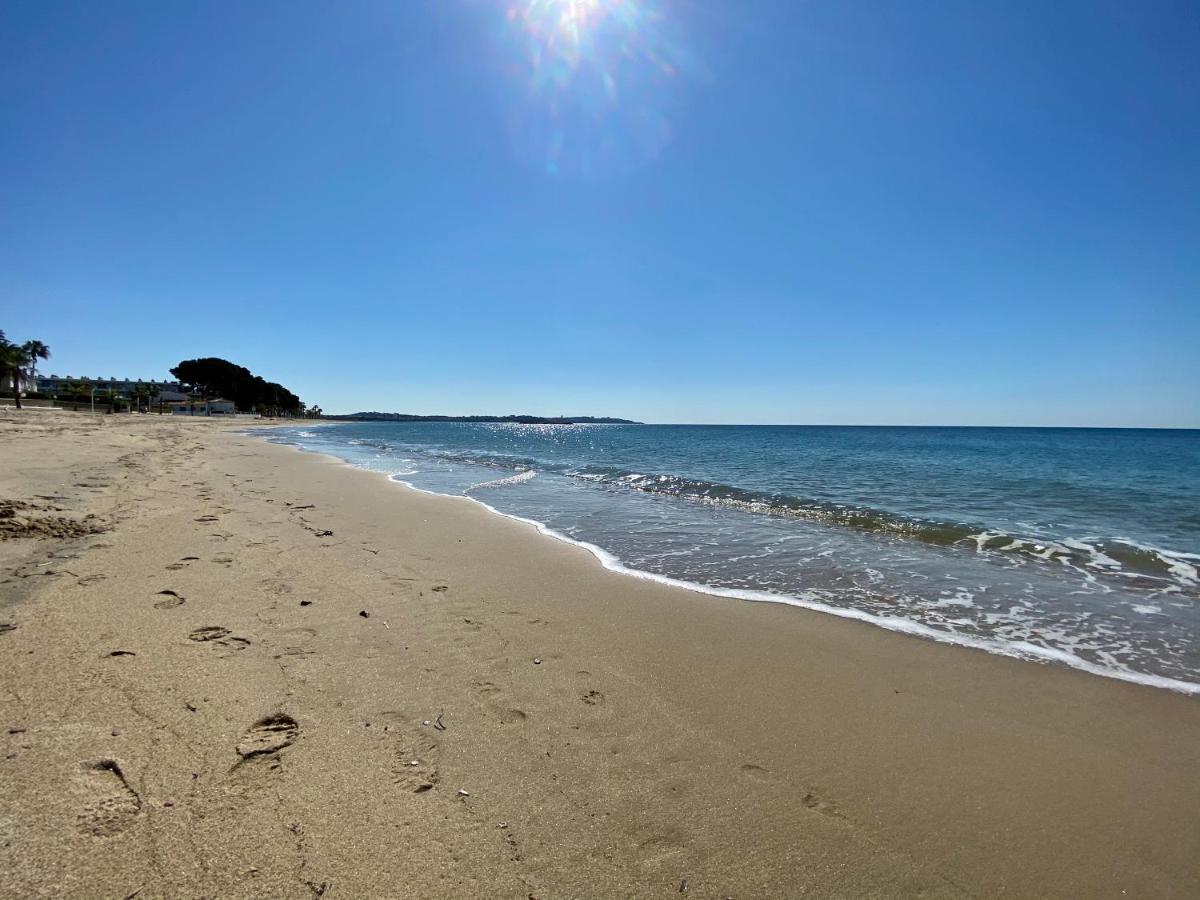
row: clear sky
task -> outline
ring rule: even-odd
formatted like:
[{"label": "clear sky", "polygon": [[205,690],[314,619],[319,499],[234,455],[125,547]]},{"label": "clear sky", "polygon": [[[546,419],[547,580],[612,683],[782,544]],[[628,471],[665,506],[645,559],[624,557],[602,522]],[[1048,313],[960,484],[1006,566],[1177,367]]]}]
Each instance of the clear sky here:
[{"label": "clear sky", "polygon": [[799,0],[411,0],[219,2],[0,0],[0,325],[12,339],[41,338],[54,352],[45,372],[161,378],[181,358],[222,355],[332,411],[593,414],[678,422],[1140,425],[1200,427],[1200,4],[1186,2],[803,2]]}]

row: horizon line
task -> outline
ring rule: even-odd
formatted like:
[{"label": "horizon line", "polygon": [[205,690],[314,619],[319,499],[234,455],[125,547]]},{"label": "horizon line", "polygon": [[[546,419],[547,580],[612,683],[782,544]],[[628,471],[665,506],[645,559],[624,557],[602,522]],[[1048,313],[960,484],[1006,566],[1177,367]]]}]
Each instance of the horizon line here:
[{"label": "horizon line", "polygon": [[[1054,425],[1006,424],[868,423],[843,423],[729,422],[666,422],[638,421],[630,419],[627,423],[580,423],[576,424],[664,426],[689,427],[755,427],[806,428],[935,428],[1013,429],[1096,430],[1132,430],[1200,431],[1200,424],[1188,426],[1154,425],[1078,425],[1074,424]],[[622,416],[545,416],[528,413],[517,413],[501,415],[483,414],[401,414],[389,413],[384,415],[411,415],[429,418],[441,416],[451,419],[463,419],[472,417],[503,418],[522,416],[551,419],[558,418],[627,418]],[[326,413],[319,420],[354,416],[358,413]],[[417,421],[364,419],[363,421],[390,421],[396,424],[428,424]],[[475,424],[470,422],[438,422],[433,424]]]}]

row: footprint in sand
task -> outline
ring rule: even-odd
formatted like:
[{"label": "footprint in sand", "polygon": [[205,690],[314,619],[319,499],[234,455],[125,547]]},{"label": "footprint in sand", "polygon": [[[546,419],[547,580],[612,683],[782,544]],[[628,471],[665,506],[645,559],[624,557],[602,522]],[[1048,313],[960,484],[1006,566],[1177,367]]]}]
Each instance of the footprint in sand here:
[{"label": "footprint in sand", "polygon": [[835,818],[844,818],[841,813],[833,802],[823,798],[817,794],[810,791],[805,793],[801,800],[805,807],[819,813]]},{"label": "footprint in sand", "polygon": [[283,713],[273,713],[258,720],[245,733],[234,748],[240,757],[239,764],[260,757],[273,756],[293,744],[299,735],[299,724],[290,716]]},{"label": "footprint in sand", "polygon": [[752,763],[745,763],[740,768],[742,775],[753,781],[763,783],[768,783],[774,781],[768,769],[763,766]]},{"label": "footprint in sand", "polygon": [[286,646],[281,653],[275,655],[274,658],[279,660],[285,657],[301,659],[307,658],[316,655],[316,651],[311,649],[299,646]]},{"label": "footprint in sand", "polygon": [[678,828],[669,828],[663,833],[653,835],[637,843],[637,853],[643,865],[656,866],[681,853],[688,842],[683,834]]},{"label": "footprint in sand", "polygon": [[141,810],[141,799],[129,783],[119,763],[115,760],[106,758],[82,763],[76,779],[78,787],[90,797],[77,817],[77,824],[80,830],[98,836],[105,837],[117,834],[132,825]]},{"label": "footprint in sand", "polygon": [[433,790],[440,780],[437,764],[440,753],[440,746],[434,738],[422,734],[417,739],[401,743],[394,752],[395,761],[392,768],[393,782],[403,790],[418,794],[422,794]]},{"label": "footprint in sand", "polygon": [[249,639],[231,634],[229,630],[219,626],[205,626],[194,629],[188,636],[190,640],[201,643],[208,643],[234,651],[243,650],[252,643]]},{"label": "footprint in sand", "polygon": [[229,630],[219,626],[204,626],[195,629],[189,633],[189,639],[198,642],[207,642],[222,639],[226,637],[230,634]]},{"label": "footprint in sand", "polygon": [[315,655],[317,651],[307,646],[317,635],[317,631],[313,628],[299,627],[282,631],[280,636],[287,641],[281,653],[275,654],[274,658],[278,660],[284,657],[304,658]]},{"label": "footprint in sand", "polygon": [[167,609],[179,607],[184,604],[185,598],[176,592],[168,589],[157,592],[162,598],[154,603],[155,609]]},{"label": "footprint in sand", "polygon": [[487,680],[473,680],[472,683],[478,690],[477,692],[482,695],[487,696],[493,695],[501,693],[501,688],[491,681]]},{"label": "footprint in sand", "polygon": [[259,583],[267,592],[280,595],[291,593],[293,589],[292,584],[293,578],[288,578],[278,577],[276,578],[269,578],[261,580]]},{"label": "footprint in sand", "polygon": [[485,714],[495,715],[501,725],[521,724],[528,719],[528,713],[518,708],[510,706],[511,701],[505,699],[503,690],[492,681],[473,680],[472,684],[476,689],[485,710]]}]

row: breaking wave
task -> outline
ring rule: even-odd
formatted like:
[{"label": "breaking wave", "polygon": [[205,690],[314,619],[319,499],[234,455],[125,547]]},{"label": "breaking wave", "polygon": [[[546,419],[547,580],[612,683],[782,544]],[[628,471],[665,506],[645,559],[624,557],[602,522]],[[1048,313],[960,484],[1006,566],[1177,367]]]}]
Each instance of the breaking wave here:
[{"label": "breaking wave", "polygon": [[427,450],[425,454],[470,465],[516,470],[519,474],[471,486],[471,490],[515,484],[533,477],[535,467],[613,490],[630,490],[730,508],[764,515],[794,517],[818,524],[889,535],[931,545],[956,548],[981,554],[1068,566],[1101,577],[1119,578],[1142,587],[1179,592],[1200,599],[1200,555],[1167,550],[1120,537],[1083,536],[1070,539],[1050,538],[992,530],[979,523],[938,521],[907,516],[865,506],[847,505],[786,494],[753,491],[726,484],[670,474],[649,474],[595,465],[576,469],[524,456]]},{"label": "breaking wave", "polygon": [[498,488],[521,483],[530,480],[536,476],[536,471],[530,470],[526,470],[514,475],[494,480],[482,482],[472,485],[465,489],[466,492],[477,490]]}]

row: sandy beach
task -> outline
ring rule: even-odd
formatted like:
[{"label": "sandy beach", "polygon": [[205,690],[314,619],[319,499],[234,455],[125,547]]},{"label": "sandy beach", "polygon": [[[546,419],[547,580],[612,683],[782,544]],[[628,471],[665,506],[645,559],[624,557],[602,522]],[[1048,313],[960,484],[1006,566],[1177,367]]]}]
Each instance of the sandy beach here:
[{"label": "sandy beach", "polygon": [[1200,885],[1200,699],[931,642],[800,609],[713,597],[607,571],[590,554],[467,501],[426,495],[332,460],[241,435],[230,422],[0,409],[0,717],[0,895],[15,897],[517,897],[880,897],[913,896],[1198,897]]}]

